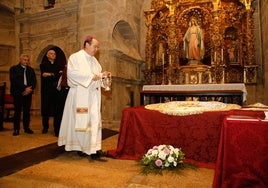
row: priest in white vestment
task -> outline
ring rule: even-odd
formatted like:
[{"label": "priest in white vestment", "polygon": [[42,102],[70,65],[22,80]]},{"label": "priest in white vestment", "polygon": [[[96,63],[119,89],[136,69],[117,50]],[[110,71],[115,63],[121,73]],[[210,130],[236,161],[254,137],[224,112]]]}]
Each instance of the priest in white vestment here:
[{"label": "priest in white vestment", "polygon": [[[90,155],[93,158],[101,149],[101,136],[102,126],[100,109],[101,107],[101,97],[102,77],[107,76],[111,73],[107,71],[102,72],[102,68],[98,61],[94,56],[99,48],[99,44],[98,40],[91,36],[87,36],[84,42],[84,49],[72,54],[69,58],[67,66],[67,81],[70,88],[65,104],[58,140],[58,145],[60,146],[65,145],[65,151],[78,151],[78,154]],[[100,158],[99,154],[96,158]]]}]

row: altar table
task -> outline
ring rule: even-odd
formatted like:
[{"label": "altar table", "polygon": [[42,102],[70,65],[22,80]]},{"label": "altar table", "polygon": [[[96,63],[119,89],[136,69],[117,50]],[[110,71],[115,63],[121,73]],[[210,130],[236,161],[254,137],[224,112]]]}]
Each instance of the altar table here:
[{"label": "altar table", "polygon": [[225,116],[235,114],[241,114],[265,118],[263,111],[252,111],[236,110],[216,112],[206,112],[202,114],[183,116],[176,116],[168,115],[152,110],[145,109],[143,105],[137,107],[127,108],[123,110],[117,148],[113,150],[109,150],[108,153],[111,157],[122,159],[138,160],[151,148],[156,145],[165,144],[169,144],[175,147],[180,147],[185,154],[185,157],[200,162],[211,162],[215,164],[220,136],[221,125]]},{"label": "altar table", "polygon": [[215,172],[213,187],[216,188],[243,187],[258,188],[268,188],[268,120],[250,119],[241,119],[228,117],[223,120],[223,126],[221,132],[221,136]]},{"label": "altar table", "polygon": [[212,100],[219,101],[226,103],[235,103],[241,105],[246,101],[246,97],[247,93],[245,83],[227,83],[225,84],[196,84],[174,85],[144,85],[142,90],[140,93],[140,102],[142,106],[147,104],[165,102],[165,100],[187,100],[187,98],[192,98],[194,101],[196,97],[200,101],[208,101]]}]

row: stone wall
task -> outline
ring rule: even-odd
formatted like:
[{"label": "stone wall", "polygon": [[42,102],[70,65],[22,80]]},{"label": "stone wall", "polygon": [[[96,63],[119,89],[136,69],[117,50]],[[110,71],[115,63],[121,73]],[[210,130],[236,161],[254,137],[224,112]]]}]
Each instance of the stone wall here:
[{"label": "stone wall", "polygon": [[260,13],[261,13],[259,1],[254,1],[256,2],[252,5],[255,7],[254,15],[253,13],[254,23],[254,29],[253,27],[255,41],[254,45],[255,49],[255,59],[257,66],[258,64],[257,72],[258,76],[257,77],[257,84],[250,84],[246,85],[247,91],[248,92],[247,97],[247,103],[250,104],[263,101],[263,95],[258,95],[258,93],[263,93],[263,73],[264,75],[263,65],[264,61],[263,60],[263,52],[261,44],[262,38],[261,34],[260,36],[261,30],[261,26]]},{"label": "stone wall", "polygon": [[0,3],[0,60],[1,58],[0,65],[0,81],[4,81],[7,82],[7,92],[9,92],[9,87],[10,89],[9,82],[9,76],[8,72],[11,65],[16,63],[17,61],[18,63],[18,58],[15,57],[15,51],[16,47],[15,42],[16,35],[15,26],[14,3],[14,1],[9,1],[5,0]]}]

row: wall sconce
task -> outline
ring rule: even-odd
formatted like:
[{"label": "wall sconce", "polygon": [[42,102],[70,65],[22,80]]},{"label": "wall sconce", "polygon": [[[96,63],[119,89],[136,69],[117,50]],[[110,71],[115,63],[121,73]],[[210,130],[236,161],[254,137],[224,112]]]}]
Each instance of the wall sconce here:
[{"label": "wall sconce", "polygon": [[55,4],[55,1],[57,0],[44,0],[44,8],[46,9],[53,8]]}]

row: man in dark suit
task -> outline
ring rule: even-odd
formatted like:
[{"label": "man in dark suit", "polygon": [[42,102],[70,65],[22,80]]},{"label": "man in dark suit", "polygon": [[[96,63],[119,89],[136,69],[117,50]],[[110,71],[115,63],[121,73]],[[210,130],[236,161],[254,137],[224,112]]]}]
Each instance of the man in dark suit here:
[{"label": "man in dark suit", "polygon": [[41,77],[41,107],[42,123],[43,127],[42,134],[46,134],[48,132],[49,126],[49,117],[53,117],[53,123],[55,135],[58,131],[57,130],[57,125],[55,119],[56,111],[55,111],[57,104],[57,94],[58,92],[57,87],[58,81],[60,77],[62,71],[60,65],[56,60],[56,52],[52,49],[51,49],[47,51],[46,57],[45,57],[40,65]]},{"label": "man in dark suit", "polygon": [[23,124],[24,132],[28,134],[33,134],[33,131],[29,128],[30,120],[30,111],[32,99],[32,95],[34,90],[36,86],[36,75],[34,69],[29,66],[29,59],[30,61],[29,55],[25,54],[20,55],[20,60],[19,64],[15,65],[10,68],[10,81],[11,85],[10,92],[14,99],[14,129],[13,136],[15,136],[19,135],[20,127],[21,111],[23,111]]}]

